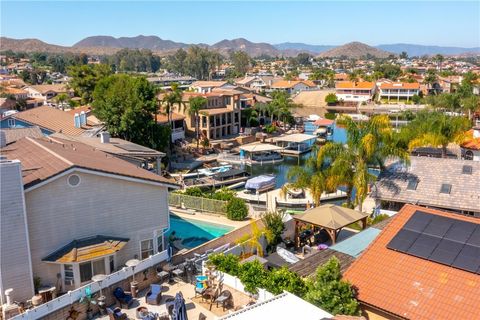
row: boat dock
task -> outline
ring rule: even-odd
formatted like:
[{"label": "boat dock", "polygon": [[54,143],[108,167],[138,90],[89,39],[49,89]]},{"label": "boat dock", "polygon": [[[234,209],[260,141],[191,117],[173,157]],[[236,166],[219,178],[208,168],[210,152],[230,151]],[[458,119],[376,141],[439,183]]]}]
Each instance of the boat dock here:
[{"label": "boat dock", "polygon": [[[279,208],[282,209],[299,209],[304,210],[314,202],[310,192],[305,191],[305,196],[300,198],[295,198],[288,195],[284,196],[281,188],[279,188],[268,192],[257,194],[250,193],[247,191],[241,191],[237,193],[237,197],[238,197],[253,205],[265,206],[267,211],[274,211]],[[321,197],[321,202],[326,201],[331,201],[344,199],[348,196],[344,191],[338,190],[333,193],[323,193]]]},{"label": "boat dock", "polygon": [[310,151],[315,143],[317,136],[313,135],[298,133],[294,133],[296,134],[291,134],[273,138],[269,140],[277,146],[281,147],[280,153],[284,155],[299,156],[305,153]]}]

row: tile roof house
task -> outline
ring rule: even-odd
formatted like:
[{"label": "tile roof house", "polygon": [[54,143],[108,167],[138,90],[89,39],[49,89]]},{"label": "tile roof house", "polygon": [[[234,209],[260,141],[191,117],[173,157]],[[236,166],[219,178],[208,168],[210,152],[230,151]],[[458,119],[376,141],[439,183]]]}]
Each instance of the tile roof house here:
[{"label": "tile roof house", "polygon": [[389,103],[392,99],[397,101],[404,100],[408,101],[415,95],[419,95],[420,89],[420,84],[416,82],[411,83],[405,82],[395,82],[391,83],[383,82],[379,87],[379,92],[378,99],[386,99]]},{"label": "tile roof house", "polygon": [[0,122],[0,128],[22,128],[36,126],[40,127],[43,133],[47,135],[58,132],[74,136],[78,136],[84,134],[88,129],[93,129],[94,124],[87,120],[85,124],[80,125],[76,125],[74,121],[75,115],[69,112],[63,111],[62,110],[47,106],[41,106],[39,107],[16,113],[4,118]]},{"label": "tile roof house", "polygon": [[345,102],[355,102],[353,103],[370,101],[372,100],[376,90],[376,86],[374,82],[358,81],[360,82],[344,81],[340,81],[335,84],[337,98]]},{"label": "tile roof house", "polygon": [[315,88],[316,86],[312,81],[306,80],[281,80],[283,81],[278,81],[272,84],[271,87],[272,90],[280,90],[288,92],[289,94],[300,93],[298,92],[309,90]]},{"label": "tile roof house", "polygon": [[33,277],[41,277],[43,285],[54,286],[59,294],[81,287],[90,282],[95,274],[109,274],[116,271],[130,259],[144,259],[159,253],[167,259],[162,232],[169,226],[168,189],[178,187],[167,179],[79,142],[46,138],[35,139],[26,137],[19,140],[1,149],[0,174],[1,192],[0,255],[0,294],[3,302],[5,289],[14,288],[11,297],[16,301],[26,301],[34,295]]},{"label": "tile roof house", "polygon": [[398,209],[406,203],[438,208],[476,216],[480,218],[480,194],[479,190],[480,172],[480,162],[456,159],[420,157],[411,157],[409,167],[395,162],[388,166],[379,176],[372,190],[371,196],[382,205]]},{"label": "tile roof house", "polygon": [[0,134],[4,136],[5,140],[5,143],[0,145],[0,147],[3,147],[20,139],[26,137],[36,138],[40,138],[44,137],[44,135],[41,130],[38,126],[32,126],[34,127],[24,128],[14,128],[2,129],[0,130]]},{"label": "tile roof house", "polygon": [[61,93],[65,93],[72,97],[73,97],[73,90],[67,88],[67,86],[63,84],[47,84],[43,85],[30,85],[23,88],[28,92],[28,97],[32,98],[36,98],[43,99],[45,102],[53,98],[57,95]]},{"label": "tile roof house", "polygon": [[469,160],[480,161],[480,126],[477,126],[468,131],[466,140],[461,144],[462,153],[462,157],[465,159]]},{"label": "tile roof house", "polygon": [[[480,293],[480,274],[457,267],[467,261],[462,258],[469,252],[476,251],[469,261],[480,265],[480,237],[480,220],[474,218],[413,205],[405,205],[374,241],[348,269],[343,277],[357,288],[357,297],[364,309],[372,318],[403,319],[473,319],[479,317]],[[413,235],[398,243],[396,239],[404,232],[409,232]],[[442,253],[443,244],[452,243],[452,249]],[[434,262],[441,261],[438,257],[454,257],[448,262]],[[415,218],[417,214],[426,219],[422,221]],[[445,222],[446,228],[439,227]],[[415,228],[419,232],[408,231]],[[421,223],[412,225],[412,221]],[[451,236],[457,240],[450,240]]]}]

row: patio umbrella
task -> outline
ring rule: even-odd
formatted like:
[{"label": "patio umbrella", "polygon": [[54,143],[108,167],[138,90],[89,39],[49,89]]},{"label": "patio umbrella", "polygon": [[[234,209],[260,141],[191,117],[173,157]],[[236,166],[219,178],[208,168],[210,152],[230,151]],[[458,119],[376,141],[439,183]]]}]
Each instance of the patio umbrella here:
[{"label": "patio umbrella", "polygon": [[181,292],[178,292],[175,297],[172,318],[174,320],[188,320],[186,309],[185,301]]}]

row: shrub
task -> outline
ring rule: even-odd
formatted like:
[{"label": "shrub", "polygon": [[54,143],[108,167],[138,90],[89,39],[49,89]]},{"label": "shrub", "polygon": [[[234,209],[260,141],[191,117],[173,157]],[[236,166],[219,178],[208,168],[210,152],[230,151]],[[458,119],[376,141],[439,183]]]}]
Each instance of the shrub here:
[{"label": "shrub", "polygon": [[236,193],[235,191],[227,189],[228,188],[222,188],[216,192],[212,193],[211,198],[216,200],[229,201],[233,199],[235,197]]},{"label": "shrub", "polygon": [[257,259],[253,261],[244,263],[240,267],[239,274],[238,276],[244,286],[244,289],[248,292],[254,294],[258,293],[258,288],[264,288],[267,281],[268,273],[263,266]]},{"label": "shrub", "polygon": [[248,215],[248,210],[247,205],[246,205],[244,200],[237,198],[232,198],[228,203],[226,207],[227,215],[227,216],[230,220],[241,221],[245,219]]},{"label": "shrub", "polygon": [[338,99],[335,93],[329,93],[325,98],[325,102],[329,105],[334,105],[338,103]]},{"label": "shrub", "polygon": [[186,195],[198,197],[205,197],[205,195],[202,190],[198,187],[189,187],[191,188],[187,188],[184,193]]},{"label": "shrub", "polygon": [[233,276],[238,276],[239,272],[239,266],[240,268],[239,262],[240,260],[238,256],[231,254],[225,255],[222,253],[218,254],[214,254],[209,256],[209,260],[219,271],[227,273]]},{"label": "shrub", "polygon": [[270,134],[275,132],[277,131],[277,127],[275,125],[269,124],[265,126],[265,132]]},{"label": "shrub", "polygon": [[284,291],[287,291],[296,295],[300,297],[303,297],[306,291],[306,285],[302,278],[297,274],[286,267],[281,267],[281,268],[270,271],[268,275],[267,280],[265,284],[265,289],[272,293],[276,295],[280,294]]},{"label": "shrub", "polygon": [[325,118],[331,120],[335,120],[336,116],[336,114],[331,112],[327,112],[325,115]]},{"label": "shrub", "polygon": [[281,236],[285,228],[285,224],[284,226],[283,219],[284,215],[282,213],[272,212],[266,212],[262,217],[262,221],[265,227],[266,231],[266,238],[268,243],[270,247],[274,247],[282,241]]},{"label": "shrub", "polygon": [[373,219],[369,217],[367,220],[367,224],[369,225],[373,225],[382,221],[390,217],[386,214],[380,214],[376,216]]}]

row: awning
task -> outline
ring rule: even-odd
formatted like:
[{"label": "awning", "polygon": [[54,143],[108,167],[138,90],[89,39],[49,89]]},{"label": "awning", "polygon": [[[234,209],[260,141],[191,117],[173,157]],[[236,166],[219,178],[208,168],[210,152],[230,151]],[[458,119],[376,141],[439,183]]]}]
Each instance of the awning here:
[{"label": "awning", "polygon": [[314,123],[314,125],[321,126],[329,126],[333,124],[334,122],[333,120],[321,118],[317,120]]},{"label": "awning", "polygon": [[351,209],[331,204],[327,204],[321,206],[310,209],[306,211],[302,214],[293,216],[295,220],[322,227],[335,230],[340,229],[344,227],[367,217],[370,214],[361,212]]},{"label": "awning", "polygon": [[271,144],[257,143],[251,143],[253,144],[249,144],[241,146],[240,145],[240,150],[243,150],[249,152],[260,152],[275,151],[279,151],[283,149],[282,147],[276,146]]},{"label": "awning", "polygon": [[297,133],[299,134],[294,134],[278,137],[272,139],[276,142],[280,141],[289,142],[293,142],[297,143],[306,142],[311,140],[315,140],[317,137],[314,135],[305,134]]},{"label": "awning", "polygon": [[275,182],[275,176],[263,175],[261,175],[250,179],[246,181],[245,188],[248,189],[254,189],[256,190],[266,186]]},{"label": "awning", "polygon": [[124,238],[109,236],[98,235],[96,236],[75,240],[41,260],[46,262],[67,263],[88,261],[105,256],[113,254],[123,248],[129,240],[128,238]]}]

